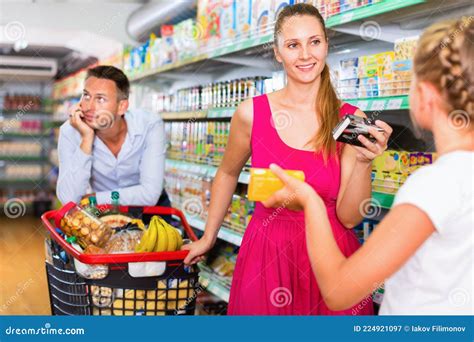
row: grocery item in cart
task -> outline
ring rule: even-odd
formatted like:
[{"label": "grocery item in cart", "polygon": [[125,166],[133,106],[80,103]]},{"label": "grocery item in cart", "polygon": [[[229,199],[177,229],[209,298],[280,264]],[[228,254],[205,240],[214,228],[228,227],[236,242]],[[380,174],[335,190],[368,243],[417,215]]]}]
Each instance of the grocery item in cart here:
[{"label": "grocery item in cart", "polygon": [[[82,263],[78,260],[74,258],[74,267],[77,274],[84,278],[89,279],[103,279],[108,276],[109,271],[108,266],[100,264],[95,265]],[[79,245],[73,243],[70,245],[80,252],[83,252],[87,254],[103,254],[104,250],[100,248],[96,247],[92,245],[87,246],[84,251]]]},{"label": "grocery item in cart", "polygon": [[107,254],[121,253],[125,253],[134,252],[134,251],[142,236],[143,231],[138,229],[130,230],[132,229],[125,229],[127,230],[122,230],[114,234],[109,240],[106,244],[104,248]]},{"label": "grocery item in cart", "polygon": [[64,233],[70,236],[76,236],[79,244],[84,248],[91,244],[95,245],[102,248],[112,235],[112,231],[111,227],[72,202],[67,204],[58,212],[60,221],[59,224]]},{"label": "grocery item in cart", "polygon": [[100,308],[104,308],[109,307],[112,305],[113,301],[113,289],[108,287],[96,286],[92,285],[91,288],[92,301],[95,306]]},{"label": "grocery item in cart", "polygon": [[154,215],[151,220],[148,229],[143,234],[138,245],[136,245],[135,250],[137,252],[152,252],[175,251],[179,250],[183,244],[183,240],[180,233],[163,219],[157,215]]},{"label": "grocery item in cart", "polygon": [[121,214],[108,214],[100,217],[100,221],[101,221],[107,224],[112,228],[119,228],[124,226],[132,222],[132,218],[128,216]]},{"label": "grocery item in cart", "polygon": [[[250,171],[250,180],[248,188],[248,199],[251,201],[263,201],[269,198],[274,193],[279,190],[283,188],[283,182],[269,169],[256,168],[252,168]],[[284,170],[287,174],[304,182],[305,178],[304,172],[297,170]]]}]

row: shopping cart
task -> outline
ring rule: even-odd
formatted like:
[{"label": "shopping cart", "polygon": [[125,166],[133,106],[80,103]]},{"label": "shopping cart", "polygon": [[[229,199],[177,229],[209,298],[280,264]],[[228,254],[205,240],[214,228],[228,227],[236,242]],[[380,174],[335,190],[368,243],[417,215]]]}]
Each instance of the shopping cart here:
[{"label": "shopping cart", "polygon": [[[52,315],[194,315],[196,298],[201,289],[198,280],[198,269],[194,266],[186,266],[182,263],[188,251],[140,253],[108,254],[97,255],[83,254],[66,241],[58,228],[60,219],[59,211],[53,210],[43,214],[41,218],[51,237],[45,241],[47,257],[46,262],[46,270]],[[197,239],[181,211],[166,207],[131,207],[121,206],[120,211],[141,219],[147,224],[153,215],[172,215],[180,219],[181,225],[188,238],[193,241]],[[92,280],[78,273],[79,266],[91,267],[95,272]],[[99,206],[100,211],[111,206]]]}]

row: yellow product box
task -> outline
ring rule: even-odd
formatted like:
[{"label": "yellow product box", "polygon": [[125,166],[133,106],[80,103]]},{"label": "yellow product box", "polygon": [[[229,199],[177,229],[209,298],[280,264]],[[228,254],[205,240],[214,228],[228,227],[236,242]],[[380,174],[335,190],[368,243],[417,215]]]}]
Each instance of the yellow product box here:
[{"label": "yellow product box", "polygon": [[400,187],[406,179],[407,175],[399,173],[395,173],[384,171],[379,179],[375,179],[373,183],[372,187],[374,191],[379,192],[391,194],[396,193]]},{"label": "yellow product box", "polygon": [[383,171],[394,173],[409,173],[410,169],[410,153],[403,151],[399,151],[387,150],[382,154],[383,162]]},{"label": "yellow product box", "polygon": [[[248,188],[248,199],[251,201],[263,201],[267,199],[272,196],[275,192],[283,188],[284,184],[270,169],[254,168],[250,168],[250,180]],[[302,181],[305,181],[305,177],[304,172],[297,170],[285,170],[286,173],[291,176]]]},{"label": "yellow product box", "polygon": [[409,37],[398,39],[396,40],[394,44],[395,60],[407,60],[407,59],[411,60],[415,57],[414,56],[419,38],[418,36],[412,36],[414,37]]},{"label": "yellow product box", "polygon": [[394,93],[393,88],[393,76],[394,78],[393,69],[394,55],[395,55],[393,51],[389,51],[377,54],[376,53],[377,65],[377,73],[379,77],[379,96],[392,96]]},{"label": "yellow product box", "polygon": [[366,55],[364,56],[360,56],[358,62],[358,74],[359,78],[366,78],[378,76],[378,72],[377,55]]}]

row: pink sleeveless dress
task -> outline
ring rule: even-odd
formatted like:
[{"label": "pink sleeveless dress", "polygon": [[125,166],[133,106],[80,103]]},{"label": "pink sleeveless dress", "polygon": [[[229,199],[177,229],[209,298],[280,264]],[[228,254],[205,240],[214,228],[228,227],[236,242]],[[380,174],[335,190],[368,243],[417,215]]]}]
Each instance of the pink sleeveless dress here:
[{"label": "pink sleeveless dress", "polygon": [[[228,315],[373,315],[372,301],[370,297],[350,309],[335,312],[328,309],[319,290],[317,282],[311,268],[306,247],[304,213],[285,209],[265,208],[261,203],[257,203],[254,214],[246,230],[238,255],[231,288],[228,310]],[[346,257],[352,255],[360,246],[354,232],[345,228],[338,219],[336,213],[336,201],[340,185],[340,166],[335,156],[330,158],[325,166],[322,155],[312,152],[291,148],[282,141],[275,128],[267,96],[263,95],[253,98],[254,116],[251,139],[252,157],[252,167],[268,168],[271,163],[276,163],[285,169],[303,170],[307,181],[318,193],[324,201],[335,238],[340,249]],[[353,114],[357,108],[345,103],[341,108],[340,115]]]}]

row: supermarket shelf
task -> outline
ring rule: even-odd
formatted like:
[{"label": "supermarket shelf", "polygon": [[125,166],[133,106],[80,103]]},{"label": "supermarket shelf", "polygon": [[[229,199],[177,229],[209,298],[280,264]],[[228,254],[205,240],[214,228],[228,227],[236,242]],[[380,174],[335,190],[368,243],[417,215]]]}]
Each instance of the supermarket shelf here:
[{"label": "supermarket shelf", "polygon": [[371,17],[385,13],[425,2],[425,0],[399,0],[395,1],[383,1],[379,3],[350,10],[344,12],[330,17],[326,21],[326,25],[328,28],[352,22]]},{"label": "supermarket shelf", "polygon": [[161,116],[165,121],[178,120],[191,120],[203,118],[222,119],[228,119],[232,117],[237,107],[228,107],[226,108],[213,108],[208,110],[194,111],[172,112],[162,112]]},{"label": "supermarket shelf", "polygon": [[7,139],[15,139],[19,138],[24,139],[36,139],[47,138],[50,136],[49,133],[35,134],[15,133],[0,133],[0,140]]},{"label": "supermarket shelf", "polygon": [[22,178],[12,179],[1,179],[0,177],[0,186],[15,185],[22,184],[31,186],[32,185],[43,184],[47,182],[47,179],[31,179],[25,178],[27,179]]},{"label": "supermarket shelf", "polygon": [[[230,40],[217,47],[208,47],[208,51],[204,51],[193,57],[177,62],[165,65],[155,69],[142,72],[133,72],[128,75],[132,82],[141,81],[147,78],[155,76],[165,72],[173,71],[195,63],[201,62],[205,60],[212,59],[216,60],[221,57],[233,54],[254,48],[258,48],[272,43],[273,39],[273,32],[266,32],[264,35],[237,40]],[[426,0],[404,0],[392,1],[384,0],[379,3],[351,10],[345,12],[331,17],[326,20],[326,26],[330,28],[382,14],[418,4],[424,3]]]},{"label": "supermarket shelf", "polygon": [[[195,173],[204,174],[211,177],[215,177],[218,169],[217,167],[204,164],[199,164],[181,161],[170,159],[166,159],[166,164],[169,166],[178,168],[186,171],[190,171]],[[248,184],[250,179],[250,173],[245,171],[239,175],[238,182],[244,184]]]},{"label": "supermarket shelf", "polygon": [[393,194],[388,194],[377,192],[372,192],[372,198],[374,202],[379,203],[381,208],[388,209],[392,207],[394,201],[395,195]]},{"label": "supermarket shelf", "polygon": [[[242,241],[243,236],[233,231],[232,231],[225,227],[221,227],[218,234],[218,238],[222,240],[226,241],[237,246],[240,246]],[[203,221],[199,218],[191,216],[192,215],[185,214],[187,220],[190,225],[195,228],[199,230],[204,231],[205,227],[205,222]]]},{"label": "supermarket shelf", "polygon": [[11,115],[20,116],[48,116],[52,115],[52,112],[46,111],[36,110],[38,111],[25,111],[21,109],[16,109],[18,110],[0,110],[0,116],[4,115],[8,115],[13,116]]},{"label": "supermarket shelf", "polygon": [[208,291],[212,293],[221,299],[226,302],[229,302],[230,292],[230,290],[226,287],[217,282],[210,279],[211,277],[205,272],[201,271],[200,274],[200,278],[199,280],[201,285],[205,287]]},{"label": "supermarket shelf", "polygon": [[4,161],[23,162],[44,162],[48,161],[48,157],[42,156],[0,156],[0,161]]},{"label": "supermarket shelf", "polygon": [[363,111],[375,111],[398,110],[409,110],[409,99],[407,95],[402,96],[380,97],[367,98],[355,99],[348,99],[342,100],[348,103],[357,107]]},{"label": "supermarket shelf", "polygon": [[[358,107],[359,108],[364,111],[376,111],[399,110],[409,110],[409,99],[407,95],[403,95],[401,96],[380,97],[349,99],[343,99],[343,101]],[[232,117],[237,107],[230,107],[226,108],[217,108],[201,111],[165,112],[161,113],[162,118],[167,121],[178,120],[191,120],[203,118],[220,119],[218,118],[227,119],[232,118]]]},{"label": "supermarket shelf", "polygon": [[184,120],[202,118],[206,118],[207,116],[207,111],[184,111],[182,112],[163,112],[162,111],[161,116],[163,120]]},{"label": "supermarket shelf", "polygon": [[62,120],[54,119],[44,124],[45,127],[47,128],[51,128],[60,127],[66,120],[67,119]]}]

